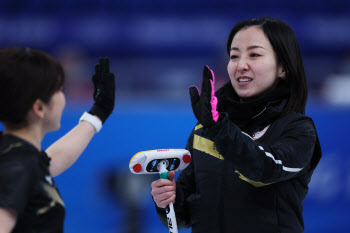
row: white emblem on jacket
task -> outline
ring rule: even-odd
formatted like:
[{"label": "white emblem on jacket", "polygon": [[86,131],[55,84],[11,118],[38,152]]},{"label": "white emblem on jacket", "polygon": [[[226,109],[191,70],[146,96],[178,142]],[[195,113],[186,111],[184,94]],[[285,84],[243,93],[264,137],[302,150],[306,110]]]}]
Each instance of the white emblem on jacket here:
[{"label": "white emblem on jacket", "polygon": [[255,133],[254,133],[252,138],[255,140],[261,138],[265,133],[270,126],[269,124],[268,126],[267,126],[259,131]]},{"label": "white emblem on jacket", "polygon": [[52,177],[48,175],[47,176],[46,174],[45,179],[50,185],[53,185]]}]

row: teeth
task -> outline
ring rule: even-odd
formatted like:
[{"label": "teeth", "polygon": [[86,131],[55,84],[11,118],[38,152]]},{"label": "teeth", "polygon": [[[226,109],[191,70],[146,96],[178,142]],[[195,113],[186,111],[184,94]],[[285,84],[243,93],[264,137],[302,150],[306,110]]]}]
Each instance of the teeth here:
[{"label": "teeth", "polygon": [[247,78],[239,78],[238,81],[241,82],[248,82],[252,80],[253,79]]}]

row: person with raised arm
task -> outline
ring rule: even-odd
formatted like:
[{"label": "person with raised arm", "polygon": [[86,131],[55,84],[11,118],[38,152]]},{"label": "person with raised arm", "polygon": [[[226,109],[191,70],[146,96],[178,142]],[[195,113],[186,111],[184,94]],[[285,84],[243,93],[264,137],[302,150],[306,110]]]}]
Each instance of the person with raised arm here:
[{"label": "person with raised arm", "polygon": [[100,58],[99,63],[95,67],[95,73],[92,79],[94,86],[94,103],[90,111],[83,114],[75,127],[45,150],[41,147],[41,143],[46,133],[60,128],[61,115],[66,103],[64,94],[62,90],[65,78],[62,66],[50,55],[40,50],[28,48],[5,48],[0,51],[0,120],[4,126],[4,132],[0,132],[0,233],[7,233],[11,232],[42,233],[46,232],[58,233],[63,232],[63,227],[65,212],[65,207],[53,178],[68,169],[80,156],[92,138],[100,129],[114,109],[115,95],[115,85],[114,74],[109,71],[109,58]]},{"label": "person with raised arm", "polygon": [[175,183],[173,171],[168,176],[170,180],[160,179],[152,183],[152,194],[159,217],[166,227],[165,207],[173,201],[179,229],[192,227],[192,233],[300,233],[304,231],[303,210],[302,203],[308,191],[308,185],[321,156],[321,148],[313,121],[304,114],[307,100],[307,84],[300,49],[295,35],[290,26],[280,20],[267,17],[240,22],[233,27],[227,42],[227,51],[229,58],[227,68],[230,81],[215,92],[215,74],[208,66],[204,66],[202,87],[200,93],[194,85],[189,89],[193,112],[198,122],[188,139],[187,148],[192,156],[191,164],[181,172]]}]

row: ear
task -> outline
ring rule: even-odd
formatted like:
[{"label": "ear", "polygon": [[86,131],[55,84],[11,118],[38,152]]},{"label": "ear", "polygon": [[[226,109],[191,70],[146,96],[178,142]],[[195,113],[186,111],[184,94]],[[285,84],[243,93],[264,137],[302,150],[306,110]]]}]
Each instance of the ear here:
[{"label": "ear", "polygon": [[45,105],[43,101],[39,99],[37,99],[34,103],[31,109],[32,112],[34,116],[37,116],[39,118],[43,118],[44,116]]},{"label": "ear", "polygon": [[285,69],[281,66],[279,66],[278,71],[278,78],[285,79],[286,78],[286,74]]}]

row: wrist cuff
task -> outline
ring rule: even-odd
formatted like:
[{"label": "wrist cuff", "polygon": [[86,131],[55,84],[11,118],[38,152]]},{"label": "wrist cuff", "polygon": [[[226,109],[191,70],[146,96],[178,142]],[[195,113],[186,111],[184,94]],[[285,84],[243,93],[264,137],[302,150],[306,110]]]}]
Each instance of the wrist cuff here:
[{"label": "wrist cuff", "polygon": [[84,113],[79,120],[79,122],[82,121],[86,121],[90,123],[94,128],[97,134],[101,129],[102,127],[102,122],[96,117],[87,112],[84,112]]}]

